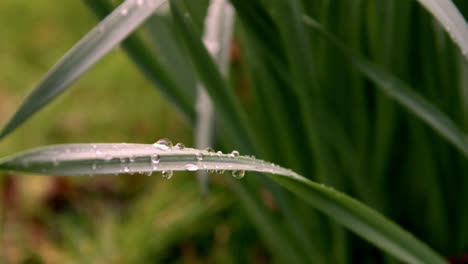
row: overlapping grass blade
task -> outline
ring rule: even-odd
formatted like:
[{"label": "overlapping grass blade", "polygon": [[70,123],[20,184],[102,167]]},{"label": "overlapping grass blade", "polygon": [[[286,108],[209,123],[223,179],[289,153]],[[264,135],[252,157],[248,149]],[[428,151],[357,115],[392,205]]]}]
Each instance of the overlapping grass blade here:
[{"label": "overlapping grass blade", "polygon": [[[194,75],[190,70],[183,62],[183,57],[177,52],[178,46],[174,39],[170,36],[170,30],[164,22],[158,15],[153,15],[144,23],[151,40],[157,41],[158,46],[152,50],[151,44],[144,40],[141,34],[135,33],[126,38],[120,45],[123,49],[148,80],[172,102],[174,106],[178,108],[192,124],[195,119],[195,113],[193,97],[195,93],[194,82]],[[114,7],[109,1],[103,0],[83,0],[99,19],[103,19],[112,11]]]},{"label": "overlapping grass blade", "polygon": [[166,0],[151,0],[141,1],[127,0],[118,7],[83,38],[55,65],[25,100],[19,109],[9,121],[0,133],[0,138],[2,138],[14,130],[36,112],[65,90],[65,88],[75,80],[124,39],[151,15],[157,8],[163,4]]},{"label": "overlapping grass blade", "polygon": [[358,55],[352,52],[340,43],[341,42],[328,32],[318,23],[309,17],[304,17],[304,22],[321,33],[348,59],[355,65],[358,70],[376,84],[378,88],[388,96],[392,98],[408,110],[417,117],[423,121],[454,146],[461,151],[465,157],[468,157],[468,138],[466,134],[455,125],[453,121],[429,102],[409,87],[407,84]]},{"label": "overlapping grass blade", "polygon": [[[226,77],[230,63],[229,59],[231,43],[233,35],[234,23],[234,11],[231,5],[225,0],[211,0],[205,21],[203,40],[206,47],[216,62],[222,74]],[[202,149],[213,145],[214,129],[215,116],[214,115],[213,103],[207,92],[205,87],[200,83],[197,88],[197,120],[195,130],[195,137],[196,147]],[[204,171],[197,174],[202,190],[206,193],[208,189],[208,176]]]},{"label": "overlapping grass blade", "polygon": [[443,259],[424,244],[396,225],[365,205],[342,193],[308,180],[292,171],[267,162],[246,156],[239,156],[235,153],[229,154],[219,154],[191,148],[172,148],[163,144],[148,145],[144,144],[77,144],[52,146],[35,149],[0,159],[0,169],[5,170],[66,175],[124,173],[151,173],[155,171],[195,171],[199,169],[208,170],[226,170],[235,171],[233,175],[242,177],[242,171],[251,171],[267,173],[269,177],[336,221],[401,260],[410,263],[444,263]]},{"label": "overlapping grass blade", "polygon": [[213,101],[221,120],[226,127],[228,132],[232,138],[236,140],[238,147],[242,150],[254,150],[256,144],[250,132],[247,116],[241,107],[233,91],[229,88],[216,65],[199,37],[196,29],[191,22],[191,17],[183,14],[190,14],[185,12],[182,4],[178,1],[171,1],[171,10],[174,21],[180,31],[180,35],[183,39],[191,56],[194,65],[200,78]]},{"label": "overlapping grass blade", "polygon": [[418,0],[422,6],[424,6],[439,22],[457,45],[458,45],[466,59],[468,59],[468,26],[463,16],[451,0]]}]

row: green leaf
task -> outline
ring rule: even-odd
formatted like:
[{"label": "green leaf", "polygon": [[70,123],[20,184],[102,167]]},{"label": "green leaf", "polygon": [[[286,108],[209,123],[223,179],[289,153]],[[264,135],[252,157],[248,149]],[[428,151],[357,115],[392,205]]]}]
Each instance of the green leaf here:
[{"label": "green leaf", "polygon": [[336,221],[402,261],[410,263],[445,263],[442,258],[419,240],[369,207],[342,193],[311,181],[290,170],[271,163],[246,156],[240,156],[236,153],[224,154],[189,148],[178,148],[165,144],[148,145],[144,144],[124,144],[79,144],[50,146],[26,151],[0,160],[0,169],[28,172],[69,175],[122,173],[151,173],[155,171],[193,171],[201,169],[206,170],[231,170],[237,178],[243,177],[243,171],[253,171],[266,173],[272,179],[299,197]]},{"label": "green leaf", "polygon": [[358,70],[376,84],[378,88],[388,96],[392,98],[432,128],[444,138],[462,152],[465,157],[468,157],[468,137],[462,130],[457,127],[451,119],[412,89],[407,84],[358,55],[348,49],[336,38],[332,35],[318,23],[309,17],[304,17],[304,22],[319,32],[337,48]]},{"label": "green leaf", "polygon": [[143,1],[139,0],[137,1],[126,1],[118,7],[75,45],[49,72],[25,100],[19,109],[9,121],[0,133],[0,139],[13,131],[35,113],[60,94],[75,80],[123,40],[151,15],[157,8],[163,4],[167,0],[149,0]]}]

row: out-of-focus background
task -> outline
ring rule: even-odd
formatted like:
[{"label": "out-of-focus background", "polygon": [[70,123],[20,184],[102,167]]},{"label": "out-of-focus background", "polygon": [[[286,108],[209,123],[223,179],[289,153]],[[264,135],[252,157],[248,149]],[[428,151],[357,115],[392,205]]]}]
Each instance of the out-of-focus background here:
[{"label": "out-of-focus background", "polygon": [[[205,198],[201,196],[194,174],[177,173],[169,182],[155,174],[151,177],[136,175],[80,177],[73,178],[42,175],[20,175],[1,172],[0,180],[0,263],[133,263],[164,262],[197,263],[229,261],[231,226],[242,226],[242,223],[230,223],[230,213],[222,213],[230,202],[228,195],[214,187],[210,196]],[[85,142],[128,142],[151,143],[165,136],[192,146],[192,129],[144,78],[131,63],[120,49],[116,49],[74,84],[73,88],[0,143],[0,157],[25,149],[50,144]],[[0,124],[4,124],[19,105],[28,92],[63,54],[79,39],[96,24],[97,20],[81,1],[47,1],[3,0],[0,4]],[[261,258],[261,251],[253,242],[249,249],[253,258]]]}]

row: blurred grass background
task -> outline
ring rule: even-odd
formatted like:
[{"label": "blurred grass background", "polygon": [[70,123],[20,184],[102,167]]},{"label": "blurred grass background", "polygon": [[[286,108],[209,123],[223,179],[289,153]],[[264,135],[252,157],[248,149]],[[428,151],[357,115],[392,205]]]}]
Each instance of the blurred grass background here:
[{"label": "blurred grass background", "polygon": [[[15,175],[0,173],[0,263],[134,263],[163,262],[201,263],[201,259],[215,263],[226,262],[231,226],[243,224],[229,222],[230,217],[221,214],[230,202],[227,196],[214,189],[212,195],[203,200],[193,174],[178,173],[169,183],[159,177],[133,176],[115,177],[111,176],[66,178],[41,175]],[[28,148],[51,144],[79,142],[131,142],[152,143],[163,136],[192,145],[190,134],[192,130],[135,68],[120,49],[116,49],[76,83],[70,91],[1,143],[0,156]],[[27,93],[59,58],[98,21],[81,1],[45,1],[7,0],[0,3],[0,123],[4,124],[13,113]]]}]

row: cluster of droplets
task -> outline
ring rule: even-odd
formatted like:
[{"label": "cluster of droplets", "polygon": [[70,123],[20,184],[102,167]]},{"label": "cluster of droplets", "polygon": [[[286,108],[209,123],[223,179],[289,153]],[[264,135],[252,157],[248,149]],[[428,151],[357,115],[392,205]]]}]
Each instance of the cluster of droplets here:
[{"label": "cluster of droplets", "polygon": [[[195,160],[187,163],[183,166],[186,171],[194,172],[200,170],[208,170],[208,172],[213,173],[224,174],[224,168],[217,167],[210,169],[209,167],[209,163],[204,162],[206,157],[204,156],[217,156],[222,160],[227,157],[235,159],[240,156],[239,152],[235,150],[228,154],[224,154],[220,151],[215,152],[212,148],[207,148],[203,151],[197,151],[195,154]],[[96,159],[100,159],[108,162],[115,161],[120,161],[120,173],[132,173],[131,165],[136,162],[136,157],[130,153],[125,148],[121,149],[121,156],[119,157],[112,156],[110,152],[100,149],[97,145],[93,144],[91,148],[95,155]],[[171,141],[165,138],[159,140],[152,145],[153,147],[163,151],[178,151],[186,149],[184,143],[178,143],[173,145]],[[140,172],[150,176],[151,176],[153,172],[158,170],[161,159],[160,153],[152,153],[149,158],[149,168],[144,172]],[[232,176],[237,179],[242,179],[245,175],[245,170],[232,170]],[[173,175],[173,170],[165,170],[161,172],[164,179],[171,179]],[[99,169],[102,169],[104,165],[99,165],[100,163],[93,162],[90,166],[91,170],[95,172]],[[56,158],[52,160],[52,165],[55,167],[59,166],[59,162]],[[116,150],[120,148],[119,143],[113,146]],[[71,149],[66,149],[65,152],[70,153]],[[228,171],[232,166],[232,165],[227,167]],[[25,168],[28,164],[24,161]]]}]

